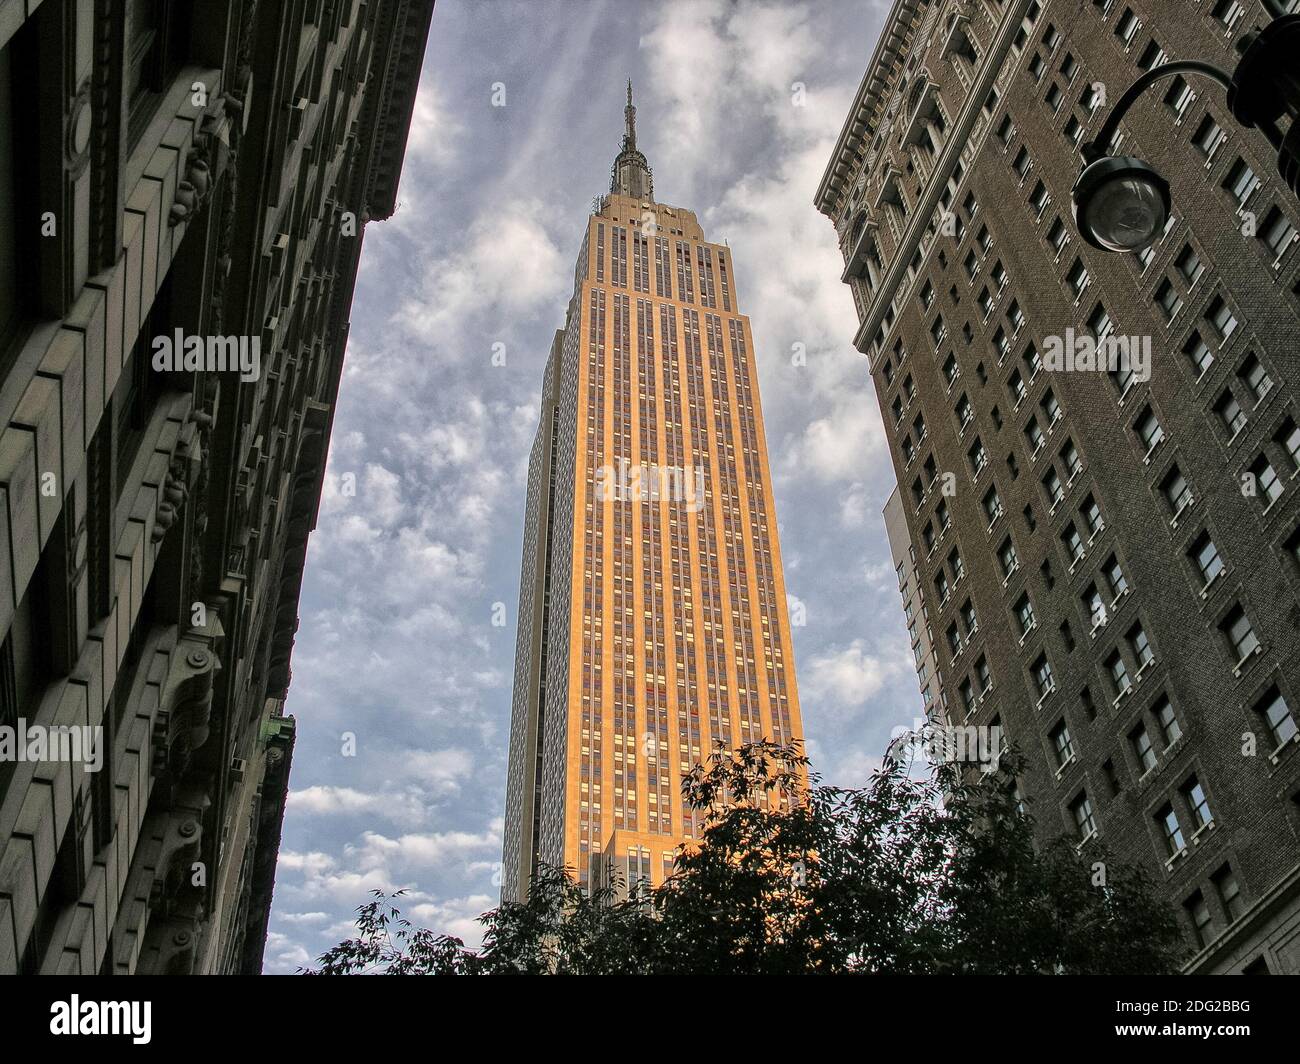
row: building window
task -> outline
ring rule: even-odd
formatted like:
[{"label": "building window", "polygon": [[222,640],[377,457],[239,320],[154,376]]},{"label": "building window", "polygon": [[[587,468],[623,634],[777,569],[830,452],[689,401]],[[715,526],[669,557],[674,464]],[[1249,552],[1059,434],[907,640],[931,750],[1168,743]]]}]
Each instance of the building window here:
[{"label": "building window", "polygon": [[1195,370],[1197,380],[1206,372],[1214,360],[1214,356],[1202,338],[1199,332],[1194,331],[1183,346],[1183,352],[1188,358]]},{"label": "building window", "polygon": [[1228,432],[1230,437],[1234,439],[1245,425],[1247,420],[1245,413],[1234,395],[1230,389],[1225,389],[1215,406],[1215,411]]},{"label": "building window", "polygon": [[1193,137],[1193,143],[1207,159],[1212,157],[1226,137],[1222,129],[1212,117],[1207,115],[1199,126]]},{"label": "building window", "polygon": [[1218,0],[1211,12],[1211,16],[1228,32],[1233,32],[1244,15],[1244,10],[1239,0]]},{"label": "building window", "polygon": [[983,506],[990,525],[1002,515],[1003,511],[1001,500],[995,488],[991,487],[985,495],[983,499]]},{"label": "building window", "polygon": [[1155,296],[1157,304],[1161,310],[1164,317],[1167,322],[1171,321],[1182,308],[1183,302],[1180,294],[1170,281],[1166,278],[1158,288]]},{"label": "building window", "polygon": [[1131,689],[1132,684],[1123,658],[1119,651],[1115,650],[1109,655],[1104,664],[1115,696],[1117,700]]},{"label": "building window", "polygon": [[1260,647],[1260,643],[1242,606],[1238,605],[1234,607],[1220,624],[1220,628],[1228,643],[1239,669]]},{"label": "building window", "polygon": [[1213,327],[1221,342],[1226,343],[1235,332],[1238,326],[1238,322],[1231,309],[1221,297],[1215,297],[1206,313],[1206,320]]},{"label": "building window", "polygon": [[1177,465],[1173,465],[1161,484],[1161,491],[1168,505],[1176,518],[1193,502],[1193,496],[1189,485]]},{"label": "building window", "polygon": [[1225,864],[1211,877],[1219,897],[1220,901],[1231,922],[1239,919],[1244,911],[1245,907],[1241,894],[1240,885],[1230,864]]},{"label": "building window", "polygon": [[950,624],[947,630],[946,635],[951,653],[954,658],[959,654],[962,649],[962,645],[959,630],[955,622]]},{"label": "building window", "polygon": [[1203,948],[1208,942],[1210,938],[1212,919],[1208,905],[1201,891],[1197,890],[1183,905],[1192,926],[1194,939],[1198,947]]},{"label": "building window", "polygon": [[1185,842],[1175,809],[1171,804],[1166,804],[1156,813],[1156,819],[1160,826],[1166,849],[1167,855],[1171,858],[1176,856],[1185,850]]},{"label": "building window", "polygon": [[1262,719],[1272,738],[1275,750],[1279,749],[1297,736],[1297,723],[1278,687],[1274,686],[1255,704],[1255,713]]},{"label": "building window", "polygon": [[1154,662],[1154,654],[1149,643],[1149,639],[1140,623],[1129,630],[1127,638],[1131,652],[1139,668],[1139,673]]},{"label": "building window", "polygon": [[1116,25],[1114,32],[1126,49],[1130,46],[1137,34],[1140,27],[1140,22],[1132,10],[1126,7]]},{"label": "building window", "polygon": [[1296,239],[1297,229],[1286,214],[1275,207],[1270,210],[1259,236],[1271,250],[1276,258],[1280,259]]},{"label": "building window", "polygon": [[1080,839],[1085,841],[1096,834],[1096,826],[1091,802],[1086,792],[1081,792],[1077,798],[1072,802],[1070,807],[1074,822]]},{"label": "building window", "polygon": [[1049,428],[1054,425],[1061,416],[1061,412],[1059,404],[1051,389],[1048,389],[1040,403],[1040,408],[1046,417],[1049,425]]},{"label": "building window", "polygon": [[1108,612],[1103,598],[1095,585],[1091,585],[1081,596],[1084,608],[1090,619],[1091,631],[1095,636],[1096,631],[1106,624],[1108,616]]},{"label": "building window", "polygon": [[1076,258],[1069,272],[1067,279],[1070,291],[1076,300],[1081,297],[1088,284],[1089,274],[1081,259]]},{"label": "building window", "polygon": [[1020,629],[1022,639],[1027,636],[1036,626],[1036,621],[1032,606],[1027,594],[1022,594],[1014,607]]},{"label": "building window", "polygon": [[1083,505],[1080,509],[1080,514],[1088,528],[1090,541],[1103,530],[1105,526],[1100,509],[1094,498],[1090,495],[1085,500]]},{"label": "building window", "polygon": [[1010,576],[1018,567],[1018,560],[1012,540],[1008,537],[1004,541],[998,552],[999,561],[1005,578]]},{"label": "building window", "polygon": [[1149,456],[1164,439],[1164,431],[1158,419],[1151,408],[1147,406],[1143,411],[1135,425],[1135,430]]},{"label": "building window", "polygon": [[184,57],[184,44],[188,37],[189,5],[171,0],[128,0],[126,7],[125,50],[126,81],[125,89],[128,111],[128,143],[134,145],[155,112],[163,94],[179,70]]},{"label": "building window", "polygon": [[1143,776],[1156,766],[1157,758],[1149,734],[1145,725],[1140,723],[1129,734],[1129,742],[1137,759]]},{"label": "building window", "polygon": [[1032,666],[1032,673],[1035,686],[1040,701],[1056,689],[1050,663],[1045,653],[1041,653]]},{"label": "building window", "polygon": [[1164,51],[1154,39],[1148,43],[1137,63],[1141,70],[1145,72],[1164,62],[1167,57]]},{"label": "building window", "polygon": [[1030,422],[1024,428],[1024,442],[1030,446],[1030,455],[1036,455],[1039,451],[1039,447],[1043,446],[1044,439],[1043,429],[1039,428],[1039,419],[1030,417]]},{"label": "building window", "polygon": [[1238,158],[1231,169],[1225,181],[1224,186],[1232,195],[1239,207],[1243,208],[1260,185],[1260,180],[1251,167],[1243,159]]},{"label": "building window", "polygon": [[1167,696],[1163,696],[1153,707],[1153,712],[1158,723],[1165,749],[1168,750],[1182,735],[1181,728],[1171,703]]},{"label": "building window", "polygon": [[1165,104],[1173,111],[1177,119],[1181,120],[1185,115],[1195,99],[1195,92],[1188,83],[1181,75],[1177,75],[1173,79],[1164,99]]},{"label": "building window", "polygon": [[1054,221],[1048,232],[1048,239],[1049,243],[1055,252],[1059,255],[1068,241],[1068,231],[1063,221],[1058,217]]},{"label": "building window", "polygon": [[1182,792],[1192,816],[1193,823],[1197,832],[1213,823],[1213,817],[1203,787],[1194,775],[1183,785]]},{"label": "building window", "polygon": [[954,383],[959,375],[959,369],[955,354],[950,353],[945,361],[943,365],[943,371],[946,382],[950,386]]},{"label": "building window", "polygon": [[1194,286],[1205,271],[1204,265],[1195,249],[1190,244],[1185,246],[1176,261],[1176,267],[1189,287]]},{"label": "building window", "polygon": [[1276,472],[1266,456],[1261,454],[1251,466],[1249,471],[1254,478],[1257,495],[1263,500],[1265,509],[1269,508],[1281,495],[1283,490],[1282,484]]},{"label": "building window", "polygon": [[1050,508],[1054,510],[1064,498],[1064,488],[1055,467],[1048,470],[1041,482],[1049,501]]},{"label": "building window", "polygon": [[1075,524],[1071,522],[1061,535],[1061,539],[1072,567],[1084,556],[1085,550],[1082,539]]},{"label": "building window", "polygon": [[1211,583],[1223,572],[1224,567],[1217,548],[1208,532],[1202,532],[1200,536],[1196,539],[1189,551],[1189,555],[1193,560],[1202,579],[1204,588],[1208,588]]},{"label": "building window", "polygon": [[1112,596],[1112,600],[1116,601],[1129,590],[1121,565],[1113,554],[1104,566],[1104,573]]},{"label": "building window", "polygon": [[1263,400],[1274,385],[1267,371],[1254,352],[1248,354],[1238,371],[1238,376],[1246,386],[1256,404]]},{"label": "building window", "polygon": [[1083,470],[1083,464],[1073,441],[1068,439],[1059,453],[1061,459],[1065,465],[1069,480],[1072,481]]},{"label": "building window", "polygon": [[1075,755],[1068,727],[1065,721],[1061,721],[1051,733],[1050,737],[1058,770],[1063,769],[1074,759]]}]

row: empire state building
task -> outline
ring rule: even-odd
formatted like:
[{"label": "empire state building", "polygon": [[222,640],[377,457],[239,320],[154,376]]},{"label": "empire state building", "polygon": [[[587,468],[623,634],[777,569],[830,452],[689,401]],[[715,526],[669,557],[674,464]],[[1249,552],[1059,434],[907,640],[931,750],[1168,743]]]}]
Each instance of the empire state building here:
[{"label": "empire state building", "polygon": [[587,221],[563,328],[555,333],[544,375],[540,422],[530,456],[505,817],[503,901],[522,899],[539,864],[567,867],[587,889],[610,882],[659,884],[671,871],[675,848],[699,838],[703,819],[681,801],[681,779],[719,743],[734,748],[763,738],[786,743],[802,736],[788,615],[750,321],[741,313],[730,248],[707,241],[693,211],[656,201],[651,168],[638,148],[630,82],[622,146],[612,168],[610,190]]}]

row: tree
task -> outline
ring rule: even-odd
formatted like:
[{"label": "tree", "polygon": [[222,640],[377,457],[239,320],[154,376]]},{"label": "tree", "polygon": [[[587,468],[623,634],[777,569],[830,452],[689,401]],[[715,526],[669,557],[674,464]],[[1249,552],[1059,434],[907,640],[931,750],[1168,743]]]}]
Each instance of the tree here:
[{"label": "tree", "polygon": [[1143,870],[1115,862],[1094,839],[1080,849],[1065,838],[1035,849],[1031,820],[1012,791],[1019,762],[1007,753],[991,771],[943,761],[917,778],[900,756],[889,756],[864,788],[844,789],[821,785],[799,748],[759,741],[734,752],[721,747],[683,782],[683,798],[706,815],[700,846],[679,849],[672,876],[647,896],[625,897],[620,883],[587,893],[566,871],[543,867],[533,879],[527,902],[503,904],[479,917],[485,929],[481,949],[468,950],[461,940],[411,926],[389,896],[379,892],[358,911],[358,936],[327,951],[307,974],[693,974],[899,973],[1008,974],[1174,974],[1185,951],[1174,915]]}]

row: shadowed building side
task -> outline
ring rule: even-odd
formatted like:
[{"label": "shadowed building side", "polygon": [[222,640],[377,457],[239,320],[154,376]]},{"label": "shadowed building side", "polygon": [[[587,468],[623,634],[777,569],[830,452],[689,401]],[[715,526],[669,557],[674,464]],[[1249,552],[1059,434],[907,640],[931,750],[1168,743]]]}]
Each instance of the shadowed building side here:
[{"label": "shadowed building side", "polygon": [[[0,733],[77,727],[100,736],[102,761],[0,759],[0,972],[83,974],[251,973],[260,970],[296,725],[284,712],[307,539],[316,521],[365,222],[392,215],[433,0],[250,0],[136,3],[0,0],[0,259]],[[236,371],[208,359],[231,350],[250,356]]]}]

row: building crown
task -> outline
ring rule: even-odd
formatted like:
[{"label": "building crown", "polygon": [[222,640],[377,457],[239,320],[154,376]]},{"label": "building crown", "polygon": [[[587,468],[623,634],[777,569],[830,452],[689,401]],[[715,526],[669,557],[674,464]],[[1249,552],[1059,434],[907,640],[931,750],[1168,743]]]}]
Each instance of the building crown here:
[{"label": "building crown", "polygon": [[630,78],[627,84],[627,103],[625,109],[625,128],[621,148],[612,168],[610,192],[647,201],[654,199],[652,172],[644,155],[637,149],[635,123],[636,109],[632,101],[632,86]]}]

